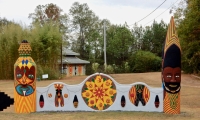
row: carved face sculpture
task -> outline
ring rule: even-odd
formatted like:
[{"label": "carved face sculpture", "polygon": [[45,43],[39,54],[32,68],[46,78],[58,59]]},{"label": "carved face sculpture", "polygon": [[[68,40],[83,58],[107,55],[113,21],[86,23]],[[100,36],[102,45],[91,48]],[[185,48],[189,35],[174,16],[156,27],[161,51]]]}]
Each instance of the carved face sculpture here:
[{"label": "carved face sculpture", "polygon": [[163,72],[164,88],[167,92],[172,93],[178,93],[180,90],[181,74],[181,69],[178,67],[174,68],[170,67],[165,67],[167,68],[164,68]]},{"label": "carved face sculpture", "polygon": [[16,90],[18,94],[23,96],[27,96],[33,93],[34,91],[34,90],[31,84],[34,82],[35,78],[35,68],[36,67],[32,66],[30,68],[27,66],[20,66],[22,67],[17,66],[15,69],[15,77],[18,83],[17,87],[16,85]]},{"label": "carved face sculpture", "polygon": [[180,48],[177,46],[173,44],[174,45],[171,45],[168,49],[165,54],[163,65],[162,77],[163,81],[163,86],[166,92],[168,92],[174,94],[179,92],[181,87],[180,88],[181,78],[181,57]]}]

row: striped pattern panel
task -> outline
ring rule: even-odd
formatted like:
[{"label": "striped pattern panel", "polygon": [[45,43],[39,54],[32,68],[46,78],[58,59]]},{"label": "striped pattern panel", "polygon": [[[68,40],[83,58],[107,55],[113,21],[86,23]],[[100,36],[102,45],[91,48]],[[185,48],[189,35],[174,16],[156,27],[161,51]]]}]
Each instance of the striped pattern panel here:
[{"label": "striped pattern panel", "polygon": [[170,24],[169,24],[166,38],[165,42],[164,53],[166,53],[167,49],[173,44],[177,45],[180,49],[181,50],[180,44],[177,33],[176,34],[174,19],[175,18],[171,17]]},{"label": "striped pattern panel", "polygon": [[129,97],[130,101],[134,104],[135,103],[136,95],[136,89],[134,85],[130,90],[129,93]]},{"label": "striped pattern panel", "polygon": [[34,93],[28,96],[23,96],[19,95],[14,89],[14,102],[15,112],[18,113],[26,113],[35,112],[36,110],[36,91],[32,92]]},{"label": "striped pattern panel", "polygon": [[171,114],[180,114],[180,92],[176,94],[171,94],[166,92],[164,99],[163,104],[164,113]]},{"label": "striped pattern panel", "polygon": [[145,86],[143,90],[143,97],[145,101],[145,103],[147,103],[150,97],[150,93],[148,88]]},{"label": "striped pattern panel", "polygon": [[[136,87],[134,86],[130,89],[129,93],[129,97],[130,101],[134,104],[136,99]],[[145,103],[147,103],[150,97],[150,93],[149,89],[145,86],[144,85],[143,92],[143,98],[145,101]]]},{"label": "striped pattern panel", "polygon": [[82,65],[78,65],[78,75],[82,75]]}]

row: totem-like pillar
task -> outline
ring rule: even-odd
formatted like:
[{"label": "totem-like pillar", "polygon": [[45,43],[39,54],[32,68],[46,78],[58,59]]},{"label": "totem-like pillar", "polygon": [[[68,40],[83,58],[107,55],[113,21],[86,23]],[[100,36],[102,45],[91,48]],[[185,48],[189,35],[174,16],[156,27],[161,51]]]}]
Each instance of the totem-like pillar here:
[{"label": "totem-like pillar", "polygon": [[30,56],[32,50],[29,43],[28,44],[27,40],[23,40],[18,50],[19,54],[19,58],[17,60],[14,65],[14,102],[15,112],[18,113],[26,113],[35,112],[36,110],[36,65],[34,61]]},{"label": "totem-like pillar", "polygon": [[179,40],[175,29],[174,19],[172,16],[169,24],[166,38],[163,53],[162,72],[162,82],[164,90],[163,110],[165,112],[163,113],[172,114],[180,114],[180,93],[181,85],[180,87],[181,79],[181,49]]}]

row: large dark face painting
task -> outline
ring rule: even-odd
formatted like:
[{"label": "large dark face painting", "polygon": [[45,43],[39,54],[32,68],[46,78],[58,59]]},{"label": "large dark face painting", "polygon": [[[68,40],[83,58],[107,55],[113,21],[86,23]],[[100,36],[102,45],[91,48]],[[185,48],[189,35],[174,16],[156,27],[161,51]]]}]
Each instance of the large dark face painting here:
[{"label": "large dark face painting", "polygon": [[174,45],[170,46],[165,55],[163,66],[162,77],[163,81],[163,85],[164,89],[166,92],[174,94],[179,92],[180,91],[181,75],[181,64],[180,66],[181,60],[181,55],[180,50],[177,46],[173,44]]}]

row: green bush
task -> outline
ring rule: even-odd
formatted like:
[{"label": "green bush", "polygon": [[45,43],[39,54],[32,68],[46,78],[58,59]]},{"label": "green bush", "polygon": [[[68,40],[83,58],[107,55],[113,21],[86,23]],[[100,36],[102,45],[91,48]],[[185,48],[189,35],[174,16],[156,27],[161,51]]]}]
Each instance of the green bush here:
[{"label": "green bush", "polygon": [[92,69],[92,64],[87,64],[86,67],[86,75],[90,75],[94,73],[94,71]]},{"label": "green bush", "polygon": [[161,63],[162,59],[154,54],[148,51],[144,51],[140,50],[141,51],[138,51],[131,56],[130,57],[129,61],[130,69],[131,72],[147,72],[156,71],[160,71],[161,67]]},{"label": "green bush", "polygon": [[99,63],[92,63],[92,68],[95,73],[98,72]]},{"label": "green bush", "polygon": [[184,52],[183,50],[184,54],[182,54],[182,60],[181,62],[182,66],[182,70],[186,73],[193,73],[198,74],[200,70],[200,59],[199,61],[200,55],[200,42],[198,41],[190,43],[189,42],[187,49],[185,48]]},{"label": "green bush", "polygon": [[114,70],[112,66],[111,65],[107,65],[106,69],[106,73],[110,74],[114,73]]}]

